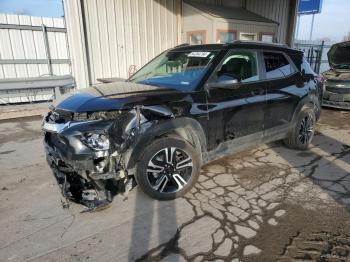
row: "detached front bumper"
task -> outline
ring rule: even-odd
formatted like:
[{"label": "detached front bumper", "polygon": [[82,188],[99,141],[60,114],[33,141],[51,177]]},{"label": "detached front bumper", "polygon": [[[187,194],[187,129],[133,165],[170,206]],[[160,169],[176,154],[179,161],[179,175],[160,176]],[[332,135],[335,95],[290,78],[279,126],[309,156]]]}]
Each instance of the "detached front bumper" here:
[{"label": "detached front bumper", "polygon": [[118,154],[112,154],[110,149],[106,150],[96,150],[91,148],[83,142],[82,138],[84,133],[89,132],[105,132],[107,136],[111,122],[93,121],[88,122],[60,124],[48,124],[43,123],[44,139],[44,144],[47,162],[51,168],[63,195],[67,199],[85,205],[91,210],[95,210],[108,205],[116,194],[122,190],[119,184],[121,179],[122,170],[118,169],[117,160]]},{"label": "detached front bumper", "polygon": [[44,145],[47,156],[48,161],[53,163],[60,169],[64,169],[61,171],[70,172],[75,172],[82,176],[91,175],[92,177],[96,176],[97,178],[99,173],[102,173],[100,162],[107,161],[109,157],[109,153],[107,150],[103,151],[95,151],[82,144],[80,141],[74,141],[73,145],[68,142],[73,140],[77,140],[76,138],[72,138],[68,139],[56,133],[52,133],[46,132],[44,138]]},{"label": "detached front bumper", "polygon": [[[53,143],[54,137],[58,134],[46,133],[44,143],[47,161],[60,188],[63,197],[67,200],[82,204],[89,208],[89,210],[94,210],[106,207],[111,203],[113,196],[113,192],[107,189],[109,184],[114,183],[110,181],[107,183],[107,179],[115,178],[116,174],[110,175],[108,177],[108,172],[96,172],[99,163],[109,158],[108,152],[91,152],[90,155],[85,152],[82,154],[75,154],[70,151],[67,151]],[[62,206],[67,207],[68,201],[64,201]],[[118,182],[116,179],[114,182],[116,186]]]},{"label": "detached front bumper", "polygon": [[[43,119],[42,128],[45,134],[44,144],[48,162],[52,169],[64,196],[89,207],[95,209],[96,202],[110,202],[115,194],[131,190],[134,185],[134,181],[131,174],[127,171],[133,171],[127,168],[136,138],[141,129],[141,124],[147,120],[143,117],[137,109],[122,113],[109,112],[108,114],[103,112],[80,116],[79,114],[73,117],[72,113],[60,110],[52,111]],[[150,125],[144,125],[145,129]]]}]

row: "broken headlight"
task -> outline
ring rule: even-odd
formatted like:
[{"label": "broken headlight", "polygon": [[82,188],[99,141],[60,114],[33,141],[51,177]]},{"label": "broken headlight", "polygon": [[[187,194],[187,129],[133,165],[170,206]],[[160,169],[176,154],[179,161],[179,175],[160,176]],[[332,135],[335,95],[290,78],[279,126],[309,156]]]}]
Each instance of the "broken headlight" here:
[{"label": "broken headlight", "polygon": [[100,151],[101,150],[109,150],[110,146],[110,142],[108,136],[104,134],[89,133],[85,133],[82,139],[82,141],[83,143],[90,148],[94,150]]}]

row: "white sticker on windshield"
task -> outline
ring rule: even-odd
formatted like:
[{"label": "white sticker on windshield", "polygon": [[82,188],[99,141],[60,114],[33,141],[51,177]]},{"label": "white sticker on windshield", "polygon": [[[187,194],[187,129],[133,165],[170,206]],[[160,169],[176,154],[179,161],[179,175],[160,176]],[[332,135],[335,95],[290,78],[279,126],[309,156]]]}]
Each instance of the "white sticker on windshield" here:
[{"label": "white sticker on windshield", "polygon": [[211,52],[190,52],[192,53],[188,54],[188,57],[201,57],[205,58],[203,57],[208,57]]}]

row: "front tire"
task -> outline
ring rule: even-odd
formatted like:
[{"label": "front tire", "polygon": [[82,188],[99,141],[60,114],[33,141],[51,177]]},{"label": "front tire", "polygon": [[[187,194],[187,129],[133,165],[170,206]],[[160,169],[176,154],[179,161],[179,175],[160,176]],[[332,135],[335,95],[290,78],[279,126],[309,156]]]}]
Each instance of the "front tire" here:
[{"label": "front tire", "polygon": [[295,126],[288,136],[284,141],[285,145],[291,148],[300,150],[304,150],[308,149],[309,145],[311,142],[315,132],[316,124],[316,118],[315,113],[312,109],[308,108],[304,108],[299,114]]},{"label": "front tire", "polygon": [[153,141],[141,154],[136,169],[135,178],[142,191],[153,198],[160,200],[168,200],[183,196],[192,188],[198,179],[200,167],[200,161],[199,154],[188,142],[176,137],[163,137]]}]

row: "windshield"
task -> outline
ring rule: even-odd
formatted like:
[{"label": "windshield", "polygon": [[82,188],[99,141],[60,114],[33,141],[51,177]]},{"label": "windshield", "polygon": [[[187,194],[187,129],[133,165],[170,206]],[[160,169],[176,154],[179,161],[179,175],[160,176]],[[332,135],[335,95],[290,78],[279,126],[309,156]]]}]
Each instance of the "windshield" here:
[{"label": "windshield", "polygon": [[191,91],[194,89],[205,73],[209,64],[219,51],[170,51],[164,53],[157,57],[138,71],[136,74],[130,77],[128,81],[137,83],[176,89],[183,91]]}]

